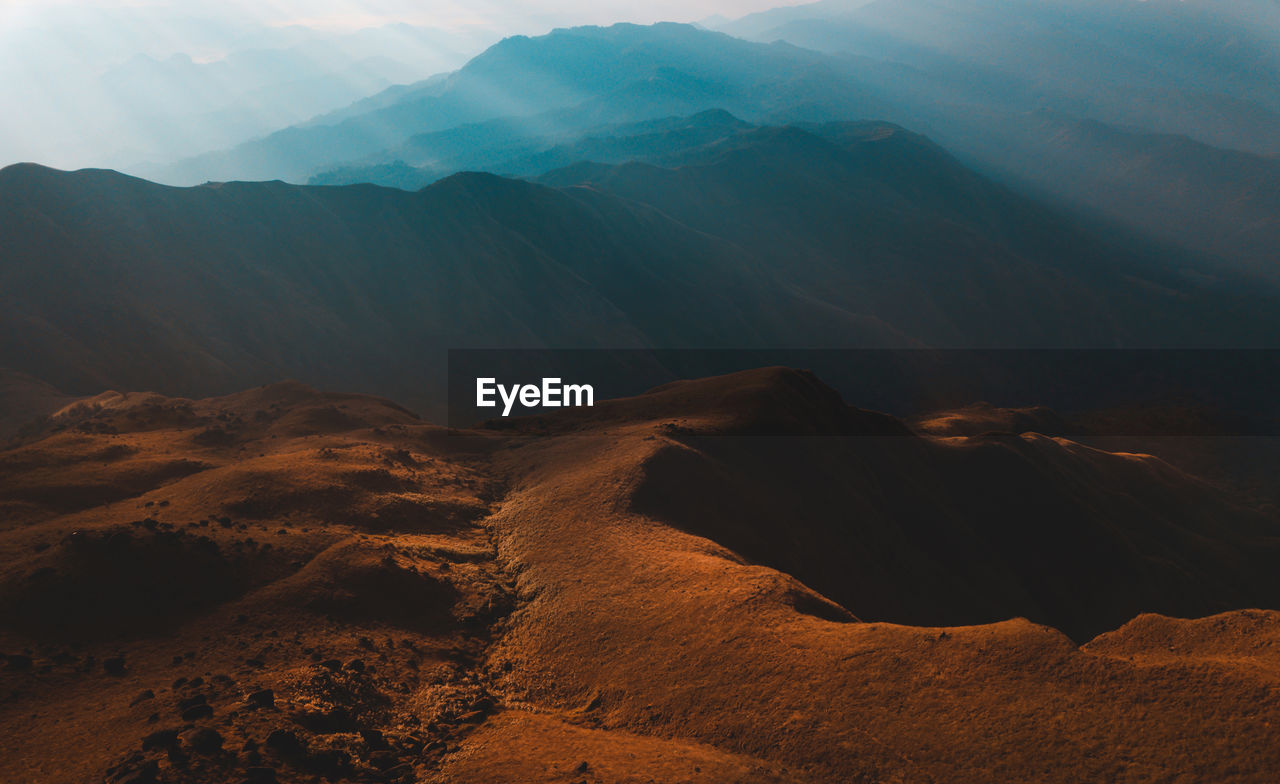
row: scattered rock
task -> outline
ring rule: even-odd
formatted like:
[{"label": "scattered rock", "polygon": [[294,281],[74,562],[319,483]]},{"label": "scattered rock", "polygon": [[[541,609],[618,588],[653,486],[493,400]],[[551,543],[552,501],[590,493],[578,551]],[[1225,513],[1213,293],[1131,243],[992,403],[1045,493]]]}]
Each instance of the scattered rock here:
[{"label": "scattered rock", "polygon": [[372,753],[369,758],[370,764],[377,769],[385,771],[397,765],[399,761],[398,755],[393,751],[385,750]]},{"label": "scattered rock", "polygon": [[275,784],[277,777],[275,770],[268,767],[256,766],[247,768],[245,778],[241,780],[240,784]]},{"label": "scattered rock", "polygon": [[6,670],[26,670],[32,667],[33,661],[30,656],[18,654],[9,654],[3,656]]},{"label": "scattered rock", "polygon": [[151,689],[147,689],[137,695],[130,703],[130,707],[136,706],[155,697],[154,693]]},{"label": "scattered rock", "polygon": [[352,731],[356,729],[354,719],[350,711],[344,706],[334,706],[323,709],[315,710],[303,710],[292,714],[291,718],[298,724],[315,733],[327,734]]},{"label": "scattered rock", "polygon": [[389,745],[386,740],[382,732],[376,729],[361,729],[359,732],[366,745],[372,750],[379,751],[388,749]]},{"label": "scattered rock", "polygon": [[212,707],[206,704],[201,704],[193,706],[182,711],[181,718],[185,721],[195,721],[204,718],[208,718],[213,716],[214,712]]},{"label": "scattered rock", "polygon": [[269,709],[275,707],[275,697],[272,689],[262,689],[252,693],[247,696],[246,701],[249,705],[258,708]]},{"label": "scattered rock", "polygon": [[178,700],[177,705],[180,710],[184,710],[207,703],[207,697],[203,694],[195,694]]},{"label": "scattered rock", "polygon": [[188,739],[188,743],[192,750],[202,755],[209,756],[221,752],[224,741],[222,735],[215,730],[208,728],[201,728],[193,733]]},{"label": "scattered rock", "polygon": [[278,729],[271,732],[266,739],[265,744],[268,748],[282,755],[292,755],[301,753],[304,749],[302,742],[294,732],[283,729]]},{"label": "scattered rock", "polygon": [[167,757],[171,766],[182,768],[188,766],[190,761],[190,756],[178,746],[171,746],[166,751]]},{"label": "scattered rock", "polygon": [[158,763],[154,759],[143,764],[139,767],[126,772],[114,780],[119,784],[154,784],[157,780],[159,769]]},{"label": "scattered rock", "polygon": [[176,745],[178,741],[179,733],[178,729],[165,729],[155,731],[144,737],[142,741],[142,747],[143,751],[161,748],[168,748]]},{"label": "scattered rock", "polygon": [[349,767],[350,757],[346,752],[338,749],[327,749],[308,755],[307,766],[326,778],[337,778],[343,775]]}]

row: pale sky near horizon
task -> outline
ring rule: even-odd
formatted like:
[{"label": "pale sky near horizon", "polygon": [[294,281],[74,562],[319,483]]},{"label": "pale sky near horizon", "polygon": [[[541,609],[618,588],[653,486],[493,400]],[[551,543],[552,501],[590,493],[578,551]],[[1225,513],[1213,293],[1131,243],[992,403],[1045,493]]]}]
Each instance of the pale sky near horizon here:
[{"label": "pale sky near horizon", "polygon": [[605,0],[435,0],[426,3],[412,0],[262,0],[253,3],[242,0],[0,0],[0,25],[11,28],[55,24],[64,19],[73,23],[77,15],[97,16],[99,11],[120,12],[161,20],[209,18],[237,23],[274,26],[301,25],[336,31],[347,31],[399,22],[423,26],[450,28],[480,26],[507,34],[544,32],[548,27],[584,24],[606,24],[621,21],[648,23],[659,21],[695,22],[718,14],[732,19],[772,7],[797,4],[809,0],[650,0],[644,3]]}]

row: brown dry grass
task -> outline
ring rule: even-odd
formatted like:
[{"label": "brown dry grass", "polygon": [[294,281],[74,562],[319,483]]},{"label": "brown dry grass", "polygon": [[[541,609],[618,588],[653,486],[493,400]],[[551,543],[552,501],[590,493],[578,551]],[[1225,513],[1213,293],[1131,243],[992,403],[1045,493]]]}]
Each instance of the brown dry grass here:
[{"label": "brown dry grass", "polygon": [[[226,782],[271,774],[281,781],[585,782],[1274,781],[1280,769],[1280,613],[1246,609],[1191,621],[1145,615],[1080,647],[1055,629],[1022,620],[941,628],[863,622],[795,578],[637,508],[636,491],[653,492],[652,458],[710,433],[851,425],[795,408],[813,399],[784,377],[749,375],[602,406],[589,421],[551,420],[497,432],[446,433],[379,399],[320,395],[290,384],[205,402],[144,398],[62,415],[54,431],[0,454],[0,504],[14,513],[0,532],[0,651],[11,657],[0,671],[0,780],[57,784],[95,781]],[[1024,448],[1050,472],[1138,461],[1132,482],[1195,482],[1169,468],[1046,439]],[[963,443],[931,442],[933,449],[971,449]],[[273,689],[271,707],[249,697]]]}]

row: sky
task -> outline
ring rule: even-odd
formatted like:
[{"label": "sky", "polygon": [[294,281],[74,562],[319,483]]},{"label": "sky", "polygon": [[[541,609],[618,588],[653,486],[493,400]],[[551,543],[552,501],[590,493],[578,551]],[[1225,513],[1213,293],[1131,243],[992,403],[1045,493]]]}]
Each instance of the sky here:
[{"label": "sky", "polygon": [[432,0],[423,3],[412,0],[263,0],[259,3],[235,0],[0,0],[0,25],[12,29],[62,20],[73,24],[77,15],[95,14],[104,10],[168,20],[180,17],[218,19],[230,24],[301,25],[339,31],[399,22],[445,28],[484,26],[506,33],[545,32],[542,28],[583,24],[604,24],[620,21],[647,23],[658,21],[694,22],[716,14],[732,18],[772,7],[795,4],[800,0],[646,0],[643,4],[628,0]]}]

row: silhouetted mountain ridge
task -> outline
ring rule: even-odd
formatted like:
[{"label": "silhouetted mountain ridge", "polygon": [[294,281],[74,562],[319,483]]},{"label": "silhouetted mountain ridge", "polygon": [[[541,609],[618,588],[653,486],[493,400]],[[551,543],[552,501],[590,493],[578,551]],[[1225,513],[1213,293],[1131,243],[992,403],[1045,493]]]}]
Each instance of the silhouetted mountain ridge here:
[{"label": "silhouetted mountain ridge", "polygon": [[392,392],[416,406],[440,399],[423,390],[438,382],[443,348],[470,346],[552,346],[737,345],[742,342],[827,343],[835,336],[879,345],[905,342],[890,329],[851,314],[816,312],[787,292],[767,268],[728,243],[688,229],[645,206],[582,190],[562,191],[482,174],[458,174],[416,194],[371,186],[312,188],[277,183],[232,183],[175,189],[105,171],[63,173],[27,165],[0,172],[0,230],[8,250],[1,269],[6,310],[0,365],[24,370],[73,394],[104,388],[186,390],[232,388],[284,377]]},{"label": "silhouetted mountain ridge", "polygon": [[1023,146],[1004,146],[1004,174],[1025,184],[1026,189],[1050,193],[1084,209],[1118,216],[1160,238],[1221,259],[1224,266],[1274,277],[1274,262],[1280,243],[1280,159],[1213,147],[1183,136],[1145,133],[1096,122],[1042,112],[1008,121],[1027,127]]},{"label": "silhouetted mountain ridge", "polygon": [[9,251],[0,270],[4,303],[0,366],[29,374],[71,394],[111,387],[203,395],[291,376],[313,384],[376,392],[434,412],[441,399],[443,349],[469,347],[955,347],[1268,346],[1279,333],[1271,288],[1227,275],[1173,272],[1166,254],[1057,214],[965,169],[929,140],[886,123],[749,129],[728,122],[725,136],[677,152],[675,169],[643,164],[577,167],[547,177],[556,187],[474,173],[452,175],[416,193],[365,185],[332,188],[238,182],[175,189],[105,171],[62,173],[29,165],[0,172],[0,237]]},{"label": "silhouetted mountain ridge", "polygon": [[566,186],[576,181],[650,205],[692,227],[773,257],[785,270],[790,285],[839,308],[873,314],[928,344],[952,346],[999,345],[1016,333],[1018,345],[1172,345],[1172,334],[1195,345],[1265,345],[1275,331],[1257,321],[1244,330],[1210,336],[1238,306],[1259,313],[1270,291],[1224,273],[1215,278],[1183,271],[1208,265],[1106,227],[1081,224],[973,173],[927,139],[885,123],[820,125],[813,133],[797,128],[764,128],[742,132],[683,154],[684,167],[668,168],[638,163],[609,166],[579,166],[546,175],[541,181]]}]

